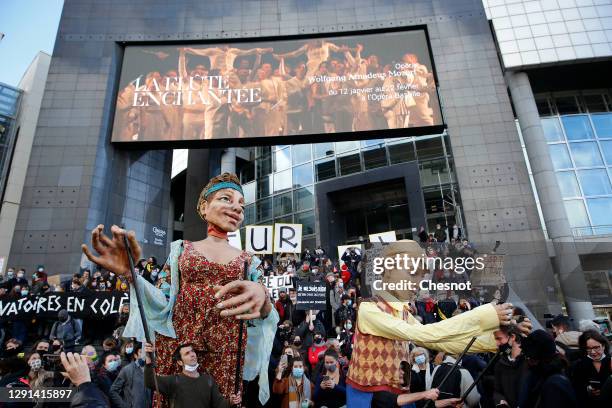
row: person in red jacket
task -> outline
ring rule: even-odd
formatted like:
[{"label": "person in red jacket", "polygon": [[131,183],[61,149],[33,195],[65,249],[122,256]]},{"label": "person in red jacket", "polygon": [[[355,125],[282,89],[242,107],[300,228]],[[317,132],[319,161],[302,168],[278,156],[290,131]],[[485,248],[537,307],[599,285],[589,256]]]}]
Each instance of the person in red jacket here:
[{"label": "person in red jacket", "polygon": [[313,371],[319,361],[319,354],[325,353],[327,347],[325,338],[322,333],[316,332],[314,337],[314,341],[312,345],[308,349],[308,359],[311,367]]},{"label": "person in red jacket", "polygon": [[275,307],[279,314],[279,321],[283,321],[284,319],[285,312],[285,308],[287,304],[289,301],[288,296],[285,290],[281,289],[280,291],[279,289],[279,298],[275,303]]},{"label": "person in red jacket", "polygon": [[341,269],[341,278],[345,285],[348,284],[351,278],[351,274],[346,264],[342,264]]}]

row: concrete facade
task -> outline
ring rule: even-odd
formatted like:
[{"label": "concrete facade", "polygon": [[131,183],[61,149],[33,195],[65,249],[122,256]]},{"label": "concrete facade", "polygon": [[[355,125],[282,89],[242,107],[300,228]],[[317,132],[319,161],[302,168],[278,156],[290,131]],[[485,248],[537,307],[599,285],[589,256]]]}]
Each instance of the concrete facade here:
[{"label": "concrete facade", "polygon": [[[451,143],[462,198],[465,221],[471,240],[478,242],[502,241],[502,249],[509,254],[506,273],[516,293],[538,314],[560,311],[550,294],[554,292],[553,276],[499,60],[481,0],[428,0],[402,1],[380,0],[294,1],[187,0],[152,4],[145,1],[104,1],[66,0],[45,92],[9,262],[15,265],[45,264],[50,272],[71,273],[77,271],[81,260],[79,245],[88,241],[88,231],[98,224],[124,223],[142,237],[151,226],[167,224],[171,151],[122,151],[109,144],[115,86],[121,63],[121,43],[216,39],[352,31],[418,25],[427,27],[439,80],[440,97]],[[144,252],[163,258],[167,248],[145,245]]]},{"label": "concrete facade", "polygon": [[[39,52],[26,71],[18,86],[23,92],[19,115],[15,126],[19,129],[19,135],[17,139],[8,176],[6,188],[2,203],[0,205],[0,257],[8,258],[22,198],[23,189],[34,137],[50,63],[51,56],[43,52]],[[7,265],[0,272],[4,273]]]}]

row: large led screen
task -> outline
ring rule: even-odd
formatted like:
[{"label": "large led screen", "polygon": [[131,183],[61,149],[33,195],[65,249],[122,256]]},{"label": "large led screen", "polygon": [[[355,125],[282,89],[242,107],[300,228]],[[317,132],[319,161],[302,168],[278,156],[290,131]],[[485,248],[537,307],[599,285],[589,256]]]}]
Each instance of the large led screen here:
[{"label": "large led screen", "polygon": [[[112,142],[155,142],[277,137],[307,135],[342,134],[390,129],[422,128],[443,125],[426,33],[420,29],[416,30],[320,38],[205,44],[141,45],[126,46],[118,90],[112,138]],[[308,140],[295,138],[294,143],[302,143]]]}]

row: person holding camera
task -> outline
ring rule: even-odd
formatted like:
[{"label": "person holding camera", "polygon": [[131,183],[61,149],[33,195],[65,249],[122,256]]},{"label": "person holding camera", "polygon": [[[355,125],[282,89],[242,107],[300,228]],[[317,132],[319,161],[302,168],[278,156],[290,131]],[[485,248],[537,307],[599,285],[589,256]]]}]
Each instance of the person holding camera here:
[{"label": "person holding camera", "polygon": [[294,355],[289,364],[288,359],[282,359],[277,368],[277,373],[272,388],[274,393],[280,395],[282,399],[280,408],[308,408],[312,406],[312,401],[313,387],[305,372],[305,367],[303,358],[299,355]]},{"label": "person holding camera", "polygon": [[345,376],[340,367],[338,359],[338,353],[332,349],[327,349],[324,354],[324,366],[315,382],[315,387],[313,399],[316,407],[339,408],[346,405],[346,387]]},{"label": "person holding camera", "polygon": [[598,332],[593,330],[586,330],[579,338],[578,342],[580,348],[586,355],[572,366],[570,372],[570,378],[576,394],[579,406],[598,408],[612,405],[612,400],[605,401],[601,395],[602,386],[611,374],[609,348],[608,340]]}]

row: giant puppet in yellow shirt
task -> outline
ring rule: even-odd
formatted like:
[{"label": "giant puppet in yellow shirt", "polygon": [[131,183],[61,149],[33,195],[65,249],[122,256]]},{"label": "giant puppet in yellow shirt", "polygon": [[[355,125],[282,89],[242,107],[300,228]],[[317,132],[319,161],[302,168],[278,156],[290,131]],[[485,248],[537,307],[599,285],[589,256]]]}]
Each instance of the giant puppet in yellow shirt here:
[{"label": "giant puppet in yellow shirt", "polygon": [[[360,303],[347,384],[359,393],[371,393],[383,391],[399,394],[409,392],[409,387],[404,378],[404,362],[409,362],[409,342],[425,348],[457,354],[463,350],[472,337],[478,337],[469,352],[491,352],[497,349],[492,333],[499,328],[500,324],[510,324],[512,317],[512,306],[508,304],[500,305],[487,304],[440,322],[423,325],[409,312],[409,302],[415,300],[416,292],[408,290],[388,290],[386,291],[374,291],[374,296]],[[394,257],[398,254],[416,258],[422,256],[423,249],[414,241],[401,241],[386,245],[382,252],[383,257]],[[383,283],[394,283],[410,281],[418,283],[423,277],[425,270],[419,270],[412,274],[404,269],[386,269],[382,276]]]}]

